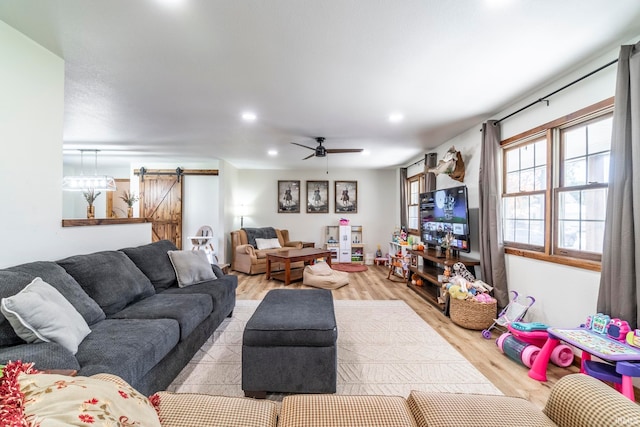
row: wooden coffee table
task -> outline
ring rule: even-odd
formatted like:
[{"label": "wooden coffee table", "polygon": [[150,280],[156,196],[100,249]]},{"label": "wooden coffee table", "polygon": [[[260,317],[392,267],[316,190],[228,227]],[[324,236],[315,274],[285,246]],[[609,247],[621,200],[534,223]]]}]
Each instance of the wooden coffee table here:
[{"label": "wooden coffee table", "polygon": [[[317,258],[324,258],[328,265],[331,266],[331,253],[329,250],[325,250],[313,248],[304,248],[302,249],[292,249],[290,250],[267,254],[266,277],[267,281],[272,278],[284,281],[284,285],[286,286],[290,284],[292,280],[292,276],[291,263],[302,261],[306,263],[313,264]],[[275,274],[271,274],[271,266],[272,262],[277,262],[284,263],[284,268],[283,272]],[[302,278],[302,274],[296,274],[293,278],[294,280],[298,280]],[[300,273],[302,269],[298,269],[297,273]]]}]

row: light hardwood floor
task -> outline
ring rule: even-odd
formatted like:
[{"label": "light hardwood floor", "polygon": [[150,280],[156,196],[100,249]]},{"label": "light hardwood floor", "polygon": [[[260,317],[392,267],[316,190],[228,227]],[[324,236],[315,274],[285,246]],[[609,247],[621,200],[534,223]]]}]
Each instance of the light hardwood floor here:
[{"label": "light hardwood floor", "polygon": [[[562,368],[549,364],[548,382],[539,382],[528,377],[528,368],[516,363],[500,352],[494,341],[501,334],[497,331],[491,340],[483,339],[481,332],[464,329],[454,324],[437,309],[406,286],[403,279],[396,277],[391,280],[387,279],[387,267],[379,266],[368,266],[368,271],[360,273],[351,273],[349,285],[333,291],[334,299],[357,300],[403,300],[419,315],[445,338],[497,387],[506,395],[523,397],[542,409],[547,399],[551,386],[560,378],[569,373],[578,372],[577,366]],[[237,299],[262,299],[270,289],[284,288],[282,281],[266,280],[264,274],[250,276],[242,273],[230,272],[237,275],[239,283],[237,294]],[[308,288],[300,282],[295,282],[286,288]]]}]

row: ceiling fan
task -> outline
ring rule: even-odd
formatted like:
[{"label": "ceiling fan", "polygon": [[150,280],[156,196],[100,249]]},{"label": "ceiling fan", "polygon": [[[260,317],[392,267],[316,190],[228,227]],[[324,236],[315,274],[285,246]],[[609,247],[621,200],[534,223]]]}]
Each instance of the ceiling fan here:
[{"label": "ceiling fan", "polygon": [[314,153],[302,159],[305,160],[315,156],[316,157],[324,157],[328,154],[347,153],[355,153],[362,152],[364,149],[331,149],[327,148],[322,145],[325,140],[325,137],[316,137],[315,139],[318,144],[316,148],[293,142],[291,143],[314,151]]}]

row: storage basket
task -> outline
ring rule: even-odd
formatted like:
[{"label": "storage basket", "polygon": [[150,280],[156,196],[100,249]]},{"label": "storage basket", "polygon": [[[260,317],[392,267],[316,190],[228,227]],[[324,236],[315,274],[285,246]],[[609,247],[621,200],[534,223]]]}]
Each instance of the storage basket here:
[{"label": "storage basket", "polygon": [[450,298],[450,302],[449,309],[452,322],[464,328],[474,330],[481,330],[489,328],[493,324],[497,311],[497,302],[489,303],[482,303],[472,299],[467,299],[463,300],[454,298]]}]

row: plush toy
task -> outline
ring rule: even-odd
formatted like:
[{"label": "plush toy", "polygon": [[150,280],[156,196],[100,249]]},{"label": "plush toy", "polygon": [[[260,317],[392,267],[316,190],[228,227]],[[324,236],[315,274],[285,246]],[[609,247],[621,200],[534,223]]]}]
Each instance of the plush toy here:
[{"label": "plush toy", "polygon": [[475,295],[474,299],[479,302],[484,303],[492,303],[496,300],[487,293],[481,293],[476,295]]},{"label": "plush toy", "polygon": [[468,292],[464,291],[462,291],[459,285],[455,284],[450,286],[449,285],[448,291],[452,298],[459,299],[466,299],[468,296]]},{"label": "plush toy", "polygon": [[474,275],[470,272],[468,270],[465,265],[461,262],[456,262],[453,266],[454,275],[463,277],[465,279],[470,282],[476,281]]}]

